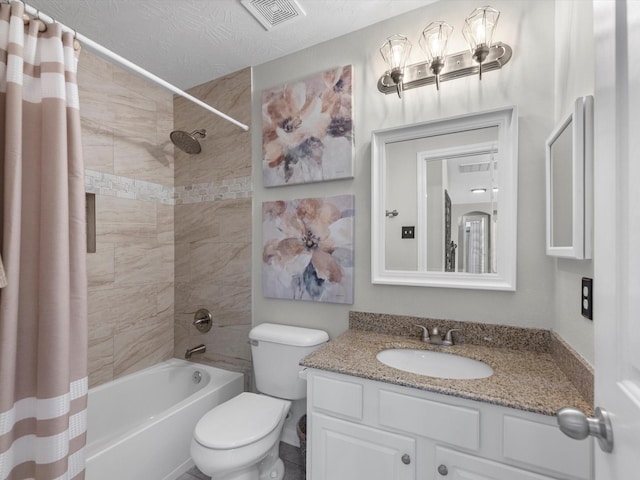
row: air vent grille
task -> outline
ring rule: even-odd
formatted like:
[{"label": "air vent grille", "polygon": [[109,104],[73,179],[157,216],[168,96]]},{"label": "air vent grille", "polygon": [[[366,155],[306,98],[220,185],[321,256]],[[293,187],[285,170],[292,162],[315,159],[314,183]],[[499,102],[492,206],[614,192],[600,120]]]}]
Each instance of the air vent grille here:
[{"label": "air vent grille", "polygon": [[241,0],[241,2],[247,9],[260,23],[266,30],[270,30],[283,24],[302,17],[306,15],[299,4],[296,0]]},{"label": "air vent grille", "polygon": [[460,164],[459,169],[460,173],[468,173],[485,171],[489,171],[489,162],[482,162],[480,163],[474,163]]}]

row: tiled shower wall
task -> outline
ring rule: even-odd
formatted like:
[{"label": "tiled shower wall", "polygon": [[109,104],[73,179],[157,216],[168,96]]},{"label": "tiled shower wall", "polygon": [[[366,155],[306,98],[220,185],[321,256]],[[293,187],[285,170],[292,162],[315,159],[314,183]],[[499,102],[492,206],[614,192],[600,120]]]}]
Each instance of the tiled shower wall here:
[{"label": "tiled shower wall", "polygon": [[[202,153],[190,155],[175,148],[175,326],[175,357],[183,357],[187,348],[202,344],[206,344],[206,354],[193,356],[194,360],[245,373],[248,379],[251,370],[250,351],[247,339],[251,324],[251,200],[252,195],[251,170],[251,134],[182,98],[176,97],[174,104],[174,129],[190,131],[205,128],[207,137],[199,140],[202,147]],[[249,126],[251,118],[251,70],[248,68],[235,73],[190,89],[189,93]],[[192,324],[195,312],[200,308],[207,308],[212,313],[213,327],[209,333],[199,333]]]},{"label": "tiled shower wall", "polygon": [[80,57],[78,78],[81,106],[82,130],[87,192],[96,193],[96,227],[97,252],[87,254],[89,281],[89,386],[95,386],[173,356],[174,274],[173,146],[168,139],[173,126],[173,99],[171,94],[84,50]]}]

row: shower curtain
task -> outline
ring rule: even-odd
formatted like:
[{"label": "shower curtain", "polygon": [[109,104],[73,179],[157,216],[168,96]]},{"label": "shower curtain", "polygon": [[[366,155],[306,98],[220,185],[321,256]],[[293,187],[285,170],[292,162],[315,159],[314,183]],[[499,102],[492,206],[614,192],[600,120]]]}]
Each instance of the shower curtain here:
[{"label": "shower curtain", "polygon": [[0,290],[0,479],[72,480],[84,478],[84,446],[86,437],[87,359],[86,267],[85,262],[86,248],[84,198],[84,176],[81,151],[79,105],[76,79],[78,52],[74,51],[72,34],[63,34],[58,24],[49,25],[45,32],[39,34],[36,20],[23,25],[23,4],[15,1],[0,5],[0,200],[1,256],[8,284]]}]

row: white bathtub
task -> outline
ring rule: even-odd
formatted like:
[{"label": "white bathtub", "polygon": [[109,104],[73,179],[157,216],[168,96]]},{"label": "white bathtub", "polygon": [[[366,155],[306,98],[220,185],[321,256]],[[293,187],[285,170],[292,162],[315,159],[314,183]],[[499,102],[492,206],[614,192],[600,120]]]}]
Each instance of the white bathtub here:
[{"label": "white bathtub", "polygon": [[[244,383],[242,374],[177,359],[172,359],[91,389],[88,396],[88,416],[86,458],[86,480],[172,480],[193,466],[189,451],[193,430],[198,420],[210,409],[242,392]],[[196,371],[201,375],[200,383],[195,382]]]}]

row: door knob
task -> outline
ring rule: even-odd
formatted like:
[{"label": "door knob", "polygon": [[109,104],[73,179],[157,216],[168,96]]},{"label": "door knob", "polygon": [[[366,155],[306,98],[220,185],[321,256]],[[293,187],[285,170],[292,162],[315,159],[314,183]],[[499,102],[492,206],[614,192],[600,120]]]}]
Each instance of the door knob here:
[{"label": "door knob", "polygon": [[605,452],[610,453],[613,449],[613,432],[608,413],[599,407],[596,407],[594,417],[588,417],[580,410],[570,407],[566,407],[559,410],[556,414],[558,426],[563,433],[572,438],[577,439],[583,439],[589,436],[597,437],[600,448]]}]

